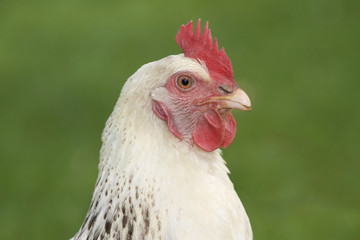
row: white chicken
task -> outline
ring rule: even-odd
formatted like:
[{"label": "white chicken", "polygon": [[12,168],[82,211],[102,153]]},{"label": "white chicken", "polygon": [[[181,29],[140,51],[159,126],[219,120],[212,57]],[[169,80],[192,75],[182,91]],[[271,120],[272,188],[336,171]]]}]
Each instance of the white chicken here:
[{"label": "white chicken", "polygon": [[244,91],[239,88],[234,80],[232,66],[223,49],[218,50],[217,39],[213,42],[207,22],[201,35],[200,19],[193,34],[193,21],[181,27],[176,37],[176,41],[183,50],[183,54],[169,56],[160,60],[146,64],[128,79],[122,90],[113,112],[107,122],[102,137],[103,144],[100,154],[99,174],[88,213],[78,233],[74,236],[73,240],[98,239],[132,239],[136,240],[151,239],[174,240],[252,240],[252,232],[249,220],[240,200],[228,176],[229,172],[218,148],[227,148],[235,137],[236,123],[230,111],[232,108],[250,111],[250,100]]}]

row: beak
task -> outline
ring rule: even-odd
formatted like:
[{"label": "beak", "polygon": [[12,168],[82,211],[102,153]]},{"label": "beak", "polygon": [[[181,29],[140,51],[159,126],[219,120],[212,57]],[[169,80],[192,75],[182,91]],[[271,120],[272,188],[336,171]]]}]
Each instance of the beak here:
[{"label": "beak", "polygon": [[219,106],[220,109],[224,108],[237,109],[245,111],[251,111],[251,104],[250,100],[248,96],[242,89],[238,88],[232,93],[228,95],[211,97],[208,101],[210,100],[211,102],[215,101],[220,103]]}]

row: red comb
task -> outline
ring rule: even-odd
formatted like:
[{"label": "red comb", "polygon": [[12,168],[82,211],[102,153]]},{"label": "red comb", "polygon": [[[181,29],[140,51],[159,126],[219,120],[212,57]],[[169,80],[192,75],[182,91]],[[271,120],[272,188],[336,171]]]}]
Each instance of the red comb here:
[{"label": "red comb", "polygon": [[201,20],[199,19],[196,26],[194,35],[193,30],[193,23],[192,19],[187,25],[182,25],[179,31],[176,36],[176,40],[177,44],[181,47],[185,56],[191,58],[204,61],[212,77],[217,80],[224,81],[229,80],[233,81],[233,74],[232,65],[230,60],[227,56],[224,49],[218,50],[218,43],[216,38],[214,38],[214,45],[210,29],[208,27],[208,22],[206,22],[205,27],[201,35]]}]

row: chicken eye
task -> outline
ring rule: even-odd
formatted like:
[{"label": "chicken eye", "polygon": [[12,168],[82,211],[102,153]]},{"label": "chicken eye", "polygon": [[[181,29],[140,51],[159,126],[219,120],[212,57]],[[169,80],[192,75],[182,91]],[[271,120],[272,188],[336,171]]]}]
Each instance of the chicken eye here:
[{"label": "chicken eye", "polygon": [[184,75],[182,75],[177,78],[177,82],[178,86],[184,89],[188,89],[189,88],[193,85],[193,81],[191,77]]}]

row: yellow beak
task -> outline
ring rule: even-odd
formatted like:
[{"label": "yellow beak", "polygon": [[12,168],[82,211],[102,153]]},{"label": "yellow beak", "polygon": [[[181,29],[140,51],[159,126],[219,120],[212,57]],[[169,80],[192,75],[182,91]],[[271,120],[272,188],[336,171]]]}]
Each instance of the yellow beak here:
[{"label": "yellow beak", "polygon": [[218,96],[212,97],[206,102],[211,101],[209,102],[215,101],[220,102],[219,107],[220,108],[224,108],[237,109],[245,111],[251,111],[251,104],[250,100],[248,96],[242,89],[238,88],[232,94],[223,96]]}]

